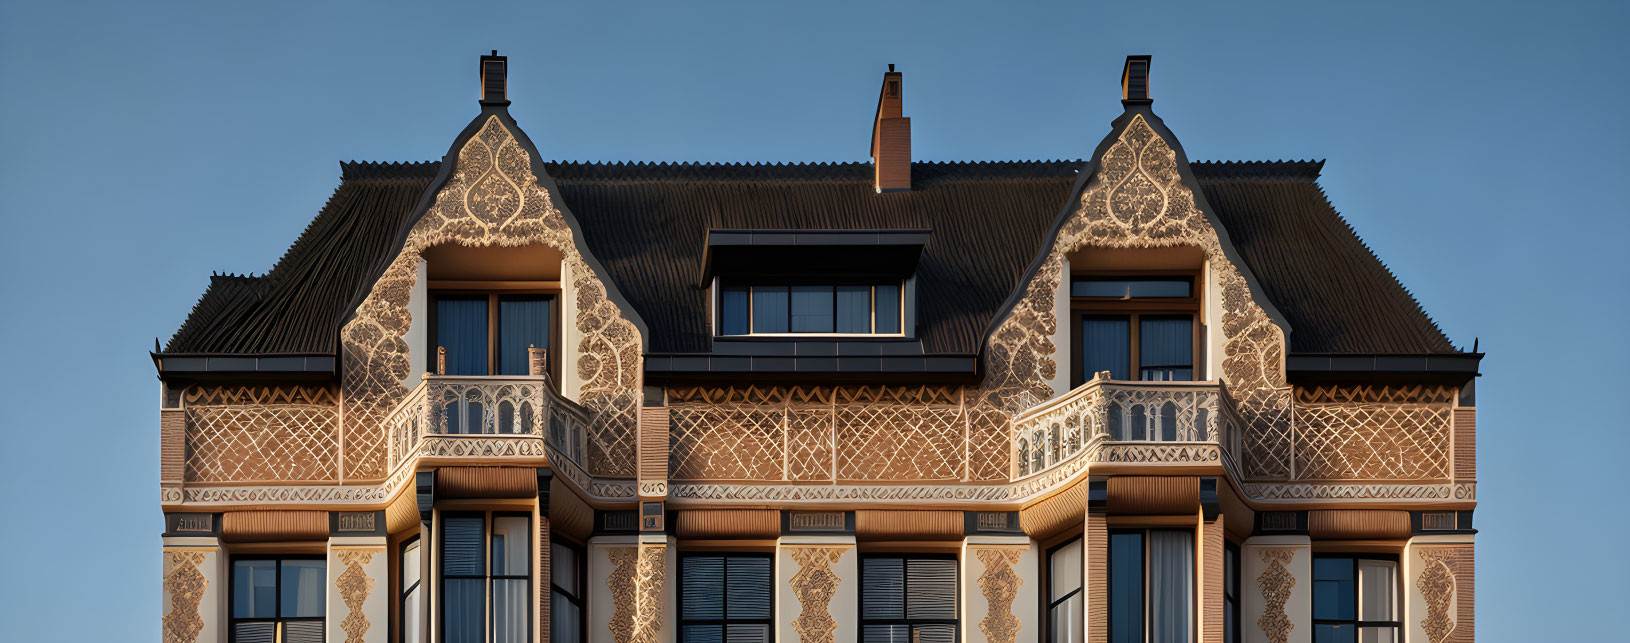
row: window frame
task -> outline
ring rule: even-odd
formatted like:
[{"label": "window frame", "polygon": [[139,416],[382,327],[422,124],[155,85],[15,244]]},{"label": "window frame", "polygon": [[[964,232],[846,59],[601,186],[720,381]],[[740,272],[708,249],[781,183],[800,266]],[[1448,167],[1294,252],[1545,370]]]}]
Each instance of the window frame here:
[{"label": "window frame", "polygon": [[[1224,546],[1224,600],[1225,618],[1224,639],[1225,643],[1238,643],[1242,632],[1240,622],[1240,579],[1242,567],[1241,549],[1239,545],[1225,539]],[[1230,555],[1234,562],[1232,575],[1228,574],[1229,568],[1227,562]]]},{"label": "window frame", "polygon": [[[1314,554],[1312,561],[1315,570],[1319,560],[1345,560],[1350,562],[1353,575],[1353,620],[1321,619],[1316,617],[1317,597],[1315,593],[1318,586],[1316,572],[1310,574],[1310,615],[1313,628],[1309,638],[1317,637],[1318,625],[1354,625],[1355,640],[1359,640],[1363,628],[1392,628],[1394,642],[1401,642],[1405,635],[1402,618],[1405,597],[1402,590],[1405,583],[1403,576],[1404,572],[1399,555],[1392,554],[1348,553],[1331,552]],[[1394,621],[1368,621],[1360,620],[1363,613],[1361,578],[1358,571],[1358,562],[1366,560],[1392,563],[1394,573],[1392,593]]]},{"label": "window frame", "polygon": [[[918,625],[950,625],[953,633],[953,641],[960,641],[961,588],[963,572],[958,555],[949,553],[878,552],[874,553],[862,553],[857,561],[857,570],[859,574],[857,581],[858,630],[859,640],[864,641],[865,628],[869,625],[907,625],[909,637]],[[959,615],[950,619],[913,619],[909,617],[909,563],[902,563],[901,589],[902,603],[902,619],[871,619],[866,617],[865,604],[865,561],[874,559],[927,560],[952,560],[957,574],[952,588],[953,600],[953,614]]]},{"label": "window frame", "polygon": [[[551,533],[550,543],[552,547],[558,545],[572,551],[576,559],[576,570],[577,596],[560,589],[559,593],[576,608],[581,626],[577,643],[587,643],[589,630],[586,598],[588,577],[587,568],[587,550],[585,546]],[[550,594],[550,640],[542,643],[553,643],[555,635],[553,627],[554,607],[553,599],[559,587],[555,583],[553,550],[550,554],[551,558],[550,563],[551,573],[547,583]]]},{"label": "window frame", "polygon": [[[711,330],[715,338],[735,339],[746,338],[798,338],[821,337],[846,338],[895,338],[906,337],[907,279],[890,277],[884,278],[858,278],[814,279],[718,279],[711,297],[715,313]],[[833,290],[832,310],[834,332],[791,332],[792,289],[799,286],[827,287]],[[863,333],[837,332],[837,288],[846,286],[862,286],[870,288],[869,315],[871,331]],[[787,288],[787,306],[788,332],[756,332],[753,290],[755,287]],[[725,334],[723,330],[725,311],[724,292],[746,288],[747,320],[747,332],[743,334]],[[878,287],[894,287],[897,293],[896,321],[898,330],[892,333],[877,333],[877,291]]]},{"label": "window frame", "polygon": [[561,290],[534,287],[500,291],[463,289],[436,289],[428,291],[426,313],[427,370],[435,373],[437,350],[440,346],[438,339],[438,302],[444,299],[473,301],[485,298],[487,327],[486,376],[521,377],[525,375],[503,375],[498,372],[501,366],[499,352],[501,345],[500,301],[511,300],[549,301],[549,326],[547,352],[549,376],[559,379],[558,356],[554,347],[560,342]]},{"label": "window frame", "polygon": [[[462,510],[439,512],[437,542],[437,610],[439,627],[435,641],[447,640],[447,582],[450,577],[444,565],[446,541],[445,528],[449,518],[481,517],[483,521],[481,542],[483,575],[451,574],[451,580],[482,580],[483,593],[482,642],[491,643],[494,631],[495,605],[493,598],[493,580],[526,580],[527,592],[527,629],[524,640],[530,641],[536,634],[536,583],[532,581],[537,566],[534,562],[536,545],[534,533],[537,525],[532,519],[532,512],[508,510]],[[526,567],[526,576],[494,575],[492,567],[492,528],[494,519],[500,517],[521,517],[527,520],[526,535],[530,556]]]},{"label": "window frame", "polygon": [[[1087,575],[1085,565],[1087,558],[1086,542],[1083,536],[1076,536],[1057,543],[1046,549],[1046,571],[1042,579],[1045,589],[1045,599],[1043,603],[1043,615],[1046,632],[1046,640],[1052,642],[1058,641],[1058,634],[1054,629],[1054,611],[1062,604],[1075,596],[1083,593],[1087,582]],[[1081,559],[1084,567],[1080,570],[1080,586],[1062,597],[1053,597],[1053,557],[1058,550],[1075,543],[1081,543]],[[1084,609],[1081,615],[1084,624],[1086,616]]]},{"label": "window frame", "polygon": [[[1195,537],[1196,529],[1191,527],[1153,526],[1112,528],[1108,530],[1105,544],[1106,552],[1105,580],[1106,588],[1106,611],[1111,615],[1104,623],[1107,641],[1114,641],[1113,617],[1115,600],[1114,584],[1113,543],[1116,534],[1137,534],[1141,537],[1140,545],[1142,584],[1142,605],[1143,641],[1148,642],[1153,628],[1154,611],[1151,607],[1150,584],[1150,533],[1157,531],[1178,531],[1187,533],[1191,539]],[[1199,549],[1197,542],[1191,549],[1190,572],[1190,643],[1198,641],[1200,610],[1199,561],[1197,560]]]},{"label": "window frame", "polygon": [[[1129,368],[1130,381],[1142,381],[1140,331],[1141,317],[1189,317],[1192,335],[1190,368],[1193,376],[1190,381],[1202,381],[1204,347],[1202,330],[1203,276],[1199,270],[1152,270],[1148,271],[1090,271],[1071,274],[1067,290],[1070,297],[1071,340],[1072,344],[1071,371],[1072,388],[1081,386],[1089,379],[1081,353],[1083,321],[1090,318],[1115,318],[1128,320]],[[1075,282],[1096,279],[1145,279],[1168,280],[1185,277],[1190,284],[1190,296],[1178,298],[1139,297],[1096,297],[1074,296],[1073,289]]]},{"label": "window frame", "polygon": [[[316,554],[291,554],[285,555],[270,553],[266,554],[242,554],[229,556],[228,595],[227,609],[228,643],[237,641],[237,625],[241,622],[260,623],[269,622],[274,623],[276,640],[283,640],[283,624],[288,621],[319,621],[324,622],[323,640],[326,641],[327,596],[326,577],[324,584],[324,615],[320,617],[283,617],[281,608],[283,587],[282,562],[288,560],[316,560],[324,562],[325,578],[328,571],[326,555]],[[254,561],[257,560],[269,560],[275,562],[274,575],[276,582],[274,592],[275,600],[273,609],[275,616],[269,619],[248,617],[242,618],[235,616],[236,596],[236,564],[240,561]]]},{"label": "window frame", "polygon": [[[729,583],[729,560],[733,558],[747,558],[768,560],[770,564],[770,587],[775,587],[775,557],[773,553],[765,552],[683,551],[676,562],[675,601],[678,628],[675,634],[677,640],[683,640],[685,628],[691,625],[720,625],[726,642],[728,639],[728,625],[733,624],[764,624],[767,628],[767,641],[775,641],[775,601],[773,595],[770,599],[770,611],[767,617],[760,619],[740,619],[730,618],[728,587]],[[684,609],[684,560],[692,557],[721,557],[725,559],[724,566],[726,594],[723,600],[724,617],[717,619],[705,619],[687,618]]]}]

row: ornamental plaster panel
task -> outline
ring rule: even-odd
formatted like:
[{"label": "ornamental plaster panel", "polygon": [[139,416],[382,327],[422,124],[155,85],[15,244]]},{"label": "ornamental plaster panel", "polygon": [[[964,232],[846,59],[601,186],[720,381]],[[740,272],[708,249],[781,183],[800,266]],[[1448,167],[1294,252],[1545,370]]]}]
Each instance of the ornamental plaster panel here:
[{"label": "ornamental plaster panel", "polygon": [[833,643],[838,624],[828,609],[842,579],[831,568],[852,547],[846,546],[833,547],[798,547],[789,549],[790,556],[799,568],[790,579],[789,586],[800,607],[798,616],[790,622],[802,643]]},{"label": "ornamental plaster panel", "polygon": [[987,606],[986,616],[977,623],[989,643],[1014,643],[1021,628],[1021,620],[1013,614],[1012,609],[1024,580],[1014,568],[1024,556],[1025,550],[1021,548],[1003,547],[970,547],[985,569],[976,580]]},{"label": "ornamental plaster panel", "polygon": [[195,643],[204,628],[205,620],[200,611],[200,604],[208,586],[208,579],[200,568],[207,561],[207,552],[178,549],[165,552],[167,571],[164,580],[164,589],[170,608],[162,619],[163,643]]},{"label": "ornamental plaster panel", "polygon": [[384,548],[372,549],[341,549],[334,552],[336,559],[345,569],[336,577],[335,585],[341,600],[347,608],[347,614],[340,622],[340,630],[346,634],[345,643],[367,643],[366,634],[372,625],[367,618],[365,604],[376,583],[376,579],[369,576],[366,567],[371,564],[374,556],[385,552]]},{"label": "ornamental plaster panel", "polygon": [[401,384],[408,376],[410,350],[403,337],[411,327],[409,305],[421,252],[440,244],[513,247],[534,244],[548,245],[561,253],[572,284],[576,314],[572,322],[579,338],[576,371],[583,383],[579,401],[591,413],[586,467],[596,475],[632,477],[636,418],[641,396],[642,342],[637,326],[609,298],[603,281],[580,253],[567,221],[538,182],[529,154],[497,116],[490,116],[459,151],[452,174],[424,215],[412,226],[405,244],[341,332],[344,372],[342,387],[347,406],[344,422],[344,475],[348,478],[377,478],[386,475],[386,443],[383,420],[408,391]]},{"label": "ornamental plaster panel", "polygon": [[1258,552],[1267,569],[1255,579],[1265,606],[1256,624],[1271,643],[1287,643],[1295,624],[1285,610],[1297,581],[1288,567],[1293,561],[1297,548],[1262,548]]},{"label": "ornamental plaster panel", "polygon": [[[1285,333],[1252,297],[1245,274],[1227,255],[1217,232],[1196,204],[1194,194],[1183,182],[1174,150],[1140,115],[1135,115],[1099,160],[1098,170],[1081,195],[1081,207],[1064,222],[1035,275],[1023,287],[1023,295],[986,343],[986,376],[979,388],[967,391],[971,435],[1007,437],[1011,417],[1053,396],[1048,383],[1060,369],[1055,357],[1060,351],[1053,340],[1058,324],[1054,298],[1064,277],[1065,257],[1084,248],[1152,248],[1186,246],[1200,248],[1220,290],[1225,355],[1221,374],[1235,398],[1244,427],[1245,471],[1248,477],[1284,478],[1290,473],[1291,399],[1284,372]],[[978,466],[971,475],[975,479],[998,478],[998,467]]]}]

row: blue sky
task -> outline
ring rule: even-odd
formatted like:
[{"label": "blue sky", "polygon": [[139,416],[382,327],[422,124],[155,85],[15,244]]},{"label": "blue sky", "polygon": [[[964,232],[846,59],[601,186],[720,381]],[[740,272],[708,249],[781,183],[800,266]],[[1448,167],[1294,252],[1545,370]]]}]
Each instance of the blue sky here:
[{"label": "blue sky", "polygon": [[997,3],[514,3],[477,9],[464,3],[91,4],[11,0],[0,4],[0,279],[7,407],[0,470],[11,506],[0,549],[9,553],[0,584],[0,621],[17,641],[158,640],[161,518],[157,502],[157,386],[146,350],[176,329],[215,271],[265,272],[338,185],[338,160],[435,160],[475,112],[477,55],[495,47],[510,56],[512,112],[547,158],[581,160],[864,161],[880,73],[892,62],[905,74],[905,104],[918,160],[1078,158],[1088,155],[1119,111],[1117,79],[1125,54],[1151,53],[1154,106],[1194,159],[1328,159],[1321,182],[1332,201],[1457,343],[1488,352],[1479,388],[1478,631],[1484,641],[1612,639],[1622,635],[1627,528],[1622,476],[1630,435],[1622,404],[1630,275],[1626,260],[1630,85],[1629,10],[1613,3]]}]

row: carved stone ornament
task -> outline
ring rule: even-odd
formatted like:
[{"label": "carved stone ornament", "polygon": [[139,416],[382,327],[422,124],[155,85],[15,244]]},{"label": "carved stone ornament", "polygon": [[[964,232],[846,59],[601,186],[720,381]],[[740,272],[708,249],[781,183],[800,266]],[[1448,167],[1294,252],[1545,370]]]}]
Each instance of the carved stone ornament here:
[{"label": "carved stone ornament", "polygon": [[546,245],[560,252],[575,292],[576,319],[571,322],[580,336],[577,374],[583,382],[579,402],[591,412],[587,467],[594,476],[633,477],[635,427],[641,396],[642,346],[637,326],[609,299],[602,276],[593,270],[578,249],[569,226],[533,173],[530,156],[499,118],[492,115],[458,153],[454,171],[422,218],[413,226],[401,250],[341,332],[344,365],[342,389],[347,404],[344,422],[344,471],[347,478],[379,478],[385,475],[387,448],[383,420],[408,391],[400,383],[409,376],[409,345],[402,339],[412,322],[408,308],[421,252],[440,244],[513,247],[534,244]]},{"label": "carved stone ornament", "polygon": [[341,628],[346,634],[345,643],[365,643],[365,634],[371,625],[364,612],[364,603],[376,583],[375,579],[368,577],[363,568],[371,562],[373,556],[378,553],[383,553],[383,549],[344,549],[336,551],[336,557],[346,569],[336,579],[336,586],[342,600],[348,608],[348,614],[341,622]]},{"label": "carved stone ornament", "polygon": [[1294,559],[1296,548],[1264,548],[1259,553],[1267,567],[1257,580],[1264,602],[1264,609],[1256,624],[1271,643],[1287,643],[1294,625],[1285,608],[1297,581],[1286,567]]},{"label": "carved stone ornament", "polygon": [[1022,558],[1023,550],[1008,548],[982,548],[976,550],[976,555],[984,566],[984,572],[976,579],[988,606],[988,615],[978,623],[990,643],[1014,643],[1021,627],[1020,619],[1012,613],[1012,605],[1024,580],[1012,567]]},{"label": "carved stone ornament", "polygon": [[310,482],[338,480],[337,457],[339,452],[337,400],[331,388],[300,386],[205,387],[192,385],[183,392],[186,450],[184,473],[186,482]]},{"label": "carved stone ornament", "polygon": [[[1284,377],[1285,333],[1252,297],[1244,274],[1223,249],[1219,235],[1196,204],[1193,192],[1183,184],[1174,149],[1139,115],[1134,115],[1112,146],[1101,157],[1097,172],[1082,194],[1080,208],[1065,221],[1039,270],[1024,287],[1022,298],[987,341],[985,377],[979,389],[967,391],[971,437],[977,444],[976,452],[1006,455],[1007,421],[1020,412],[1054,396],[1048,383],[1058,371],[1058,349],[1050,339],[1058,327],[1054,304],[1068,254],[1086,248],[1154,248],[1188,246],[1202,250],[1220,288],[1225,357],[1221,374],[1236,400],[1245,428],[1245,476],[1283,478],[1289,472],[1290,390]],[[999,478],[1001,463],[976,463],[973,479]]]},{"label": "carved stone ornament", "polygon": [[608,582],[612,597],[614,610],[608,625],[615,643],[656,643],[661,640],[662,614],[664,602],[663,589],[666,567],[667,548],[663,546],[631,546],[608,549],[608,556],[613,566]]},{"label": "carved stone ornament", "polygon": [[1418,554],[1425,566],[1415,584],[1427,606],[1426,616],[1420,623],[1429,643],[1443,643],[1448,640],[1456,624],[1449,614],[1455,592],[1455,580],[1448,562],[1451,552],[1445,548],[1419,548]]},{"label": "carved stone ornament", "polygon": [[831,569],[831,564],[836,563],[850,547],[798,547],[790,549],[790,556],[799,566],[799,570],[789,579],[790,586],[801,607],[800,615],[790,623],[803,643],[833,643],[837,625],[828,608],[841,580]]},{"label": "carved stone ornament", "polygon": [[170,569],[164,580],[164,586],[170,597],[171,609],[162,619],[164,643],[194,643],[205,625],[199,611],[199,605],[209,582],[199,568],[206,558],[205,552],[170,551],[165,553],[169,559]]}]

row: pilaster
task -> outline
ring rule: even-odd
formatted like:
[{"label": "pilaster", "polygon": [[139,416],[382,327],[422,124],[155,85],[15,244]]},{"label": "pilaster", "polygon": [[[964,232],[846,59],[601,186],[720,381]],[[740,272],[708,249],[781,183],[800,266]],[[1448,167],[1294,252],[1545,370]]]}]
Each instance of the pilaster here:
[{"label": "pilaster", "polygon": [[328,579],[326,622],[326,640],[335,643],[387,643],[389,639],[389,573],[390,563],[386,538],[382,536],[336,536],[328,539],[326,567]]},{"label": "pilaster", "polygon": [[1406,640],[1430,643],[1468,643],[1475,640],[1474,603],[1474,551],[1473,536],[1469,534],[1436,536],[1417,536],[1409,540],[1402,558],[1403,625]]},{"label": "pilaster", "polygon": [[607,536],[591,538],[588,543],[589,587],[588,640],[592,643],[672,643],[677,629],[676,596],[670,579],[674,577],[676,561],[675,550],[676,541],[671,537],[659,533],[634,536]]},{"label": "pilaster", "polygon": [[1306,536],[1269,536],[1248,539],[1241,547],[1240,620],[1242,640],[1248,643],[1310,643],[1312,639],[1312,555],[1311,540]]},{"label": "pilaster", "polygon": [[163,542],[161,621],[162,642],[167,643],[224,643],[228,640],[227,621],[228,562],[217,537],[164,537]]},{"label": "pilaster", "polygon": [[1045,639],[1037,608],[1041,595],[1038,549],[1035,542],[1023,536],[969,536],[964,541],[960,558],[961,640],[967,643],[1033,643]]},{"label": "pilaster", "polygon": [[775,563],[776,585],[775,610],[775,630],[777,640],[805,643],[834,643],[859,640],[859,560],[854,535],[784,536],[778,539]]}]

